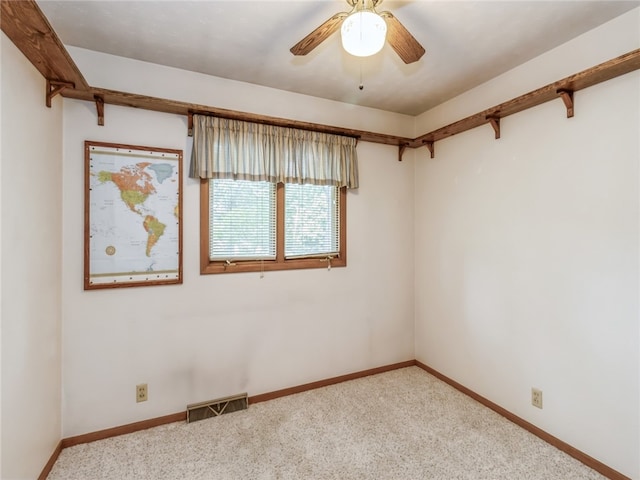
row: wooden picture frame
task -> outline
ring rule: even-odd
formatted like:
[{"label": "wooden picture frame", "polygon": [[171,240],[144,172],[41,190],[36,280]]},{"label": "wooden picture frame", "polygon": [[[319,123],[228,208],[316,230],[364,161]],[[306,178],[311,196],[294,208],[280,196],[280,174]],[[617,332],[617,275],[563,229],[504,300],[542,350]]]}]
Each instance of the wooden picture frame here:
[{"label": "wooden picture frame", "polygon": [[182,150],[166,149],[89,141],[85,141],[84,258],[84,290],[108,288],[171,284],[182,284]]}]

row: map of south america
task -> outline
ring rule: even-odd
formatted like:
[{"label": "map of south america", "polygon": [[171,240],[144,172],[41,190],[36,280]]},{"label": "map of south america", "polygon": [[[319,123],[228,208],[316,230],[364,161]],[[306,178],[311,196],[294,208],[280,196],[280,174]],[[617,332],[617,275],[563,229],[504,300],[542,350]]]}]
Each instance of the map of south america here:
[{"label": "map of south america", "polygon": [[148,238],[147,242],[146,253],[147,256],[151,256],[151,250],[158,241],[163,234],[166,226],[162,223],[158,221],[158,219],[151,215],[147,215],[144,220],[143,225],[148,234]]}]

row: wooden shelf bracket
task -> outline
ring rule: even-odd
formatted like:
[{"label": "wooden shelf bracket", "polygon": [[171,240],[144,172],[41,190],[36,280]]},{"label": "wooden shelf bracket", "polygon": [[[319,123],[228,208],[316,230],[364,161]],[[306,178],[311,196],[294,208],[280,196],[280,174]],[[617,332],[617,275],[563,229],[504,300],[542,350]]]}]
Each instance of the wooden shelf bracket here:
[{"label": "wooden shelf bracket", "polygon": [[399,145],[399,150],[398,161],[402,162],[402,157],[404,152],[408,146],[407,142]]},{"label": "wooden shelf bracket", "polygon": [[567,110],[567,118],[570,118],[574,116],[574,110],[573,91],[568,89],[560,89],[556,92],[562,99],[564,103]]},{"label": "wooden shelf bracket", "polygon": [[94,95],[94,98],[96,106],[98,121],[98,125],[100,126],[104,126],[104,98],[100,95]]},{"label": "wooden shelf bracket", "polygon": [[188,118],[188,136],[191,137],[193,136],[193,114],[192,112],[188,112],[187,116]]},{"label": "wooden shelf bracket", "polygon": [[73,83],[69,82],[54,80],[46,79],[46,106],[51,109],[51,101],[54,97],[62,92],[66,88],[70,88],[72,89],[76,87]]},{"label": "wooden shelf bracket", "polygon": [[486,118],[490,123],[495,133],[495,139],[499,139],[500,137],[500,117],[494,115],[490,115],[486,117]]},{"label": "wooden shelf bracket", "polygon": [[430,152],[430,158],[435,158],[435,143],[436,142],[432,141],[423,140],[423,143],[427,148]]}]

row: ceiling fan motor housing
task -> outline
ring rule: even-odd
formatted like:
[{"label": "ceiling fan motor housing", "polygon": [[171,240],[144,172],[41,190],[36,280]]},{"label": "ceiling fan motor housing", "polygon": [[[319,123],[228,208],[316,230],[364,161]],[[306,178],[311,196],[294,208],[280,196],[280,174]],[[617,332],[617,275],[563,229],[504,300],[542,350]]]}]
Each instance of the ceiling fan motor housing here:
[{"label": "ceiling fan motor housing", "polygon": [[342,44],[344,49],[349,53],[355,56],[365,57],[376,54],[383,48],[386,38],[387,26],[385,20],[373,11],[363,10],[351,14],[344,20],[341,29]]}]

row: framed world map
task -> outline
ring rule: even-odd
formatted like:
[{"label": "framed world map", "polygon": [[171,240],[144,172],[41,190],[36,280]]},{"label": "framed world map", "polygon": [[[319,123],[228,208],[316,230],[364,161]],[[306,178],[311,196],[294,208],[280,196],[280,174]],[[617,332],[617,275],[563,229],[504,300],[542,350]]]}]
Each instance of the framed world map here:
[{"label": "framed world map", "polygon": [[177,150],[85,141],[85,182],[84,289],[123,287],[182,283],[182,150]]}]

